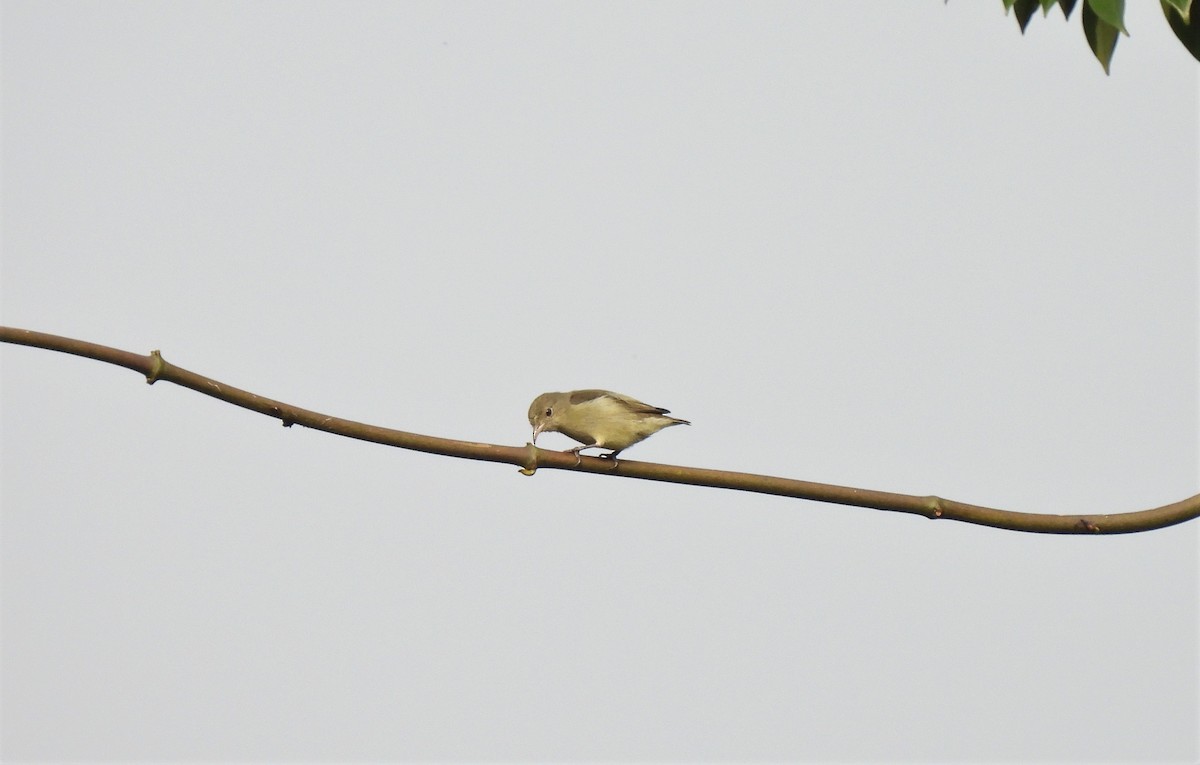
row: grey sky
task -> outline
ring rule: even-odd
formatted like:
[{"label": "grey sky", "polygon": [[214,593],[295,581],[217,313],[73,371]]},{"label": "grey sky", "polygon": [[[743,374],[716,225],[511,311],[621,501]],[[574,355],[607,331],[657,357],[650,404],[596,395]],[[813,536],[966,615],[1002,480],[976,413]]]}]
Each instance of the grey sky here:
[{"label": "grey sky", "polygon": [[[542,391],[601,386],[631,394],[693,421],[633,447],[623,457],[771,474],[1043,512],[1114,512],[1157,506],[1198,492],[1197,69],[1152,4],[1132,4],[1109,78],[1087,51],[1077,19],[1037,18],[1023,38],[997,3],[476,3],[3,3],[2,323],[148,352],[237,386],[318,411],[423,433],[517,445],[530,437],[525,408]],[[0,638],[3,756],[15,760],[693,760],[1194,761],[1197,756],[1197,526],[1112,538],[1042,537],[786,499],[493,465],[408,453],[295,428],[97,362],[3,346]]]}]

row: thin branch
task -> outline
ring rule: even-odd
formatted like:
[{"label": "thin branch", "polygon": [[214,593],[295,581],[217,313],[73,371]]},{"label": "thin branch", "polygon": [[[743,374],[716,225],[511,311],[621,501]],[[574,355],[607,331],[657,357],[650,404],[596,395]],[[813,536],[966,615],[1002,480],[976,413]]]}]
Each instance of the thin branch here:
[{"label": "thin branch", "polygon": [[424,452],[521,466],[528,476],[541,467],[769,494],[960,521],[1016,531],[1062,534],[1116,534],[1146,531],[1170,526],[1200,517],[1200,495],[1161,507],[1135,512],[1087,515],[1057,515],[1016,512],[967,504],[932,496],[916,496],[744,473],[640,462],[622,459],[618,462],[585,456],[577,463],[574,455],[539,449],[530,444],[516,447],[440,438],[370,425],[314,412],[241,390],[169,363],[156,351],[144,356],[83,341],[21,329],[0,327],[0,341],[72,354],[128,368],[145,376],[148,383],[167,381],[282,421],[283,426],[298,425],[347,437]]}]

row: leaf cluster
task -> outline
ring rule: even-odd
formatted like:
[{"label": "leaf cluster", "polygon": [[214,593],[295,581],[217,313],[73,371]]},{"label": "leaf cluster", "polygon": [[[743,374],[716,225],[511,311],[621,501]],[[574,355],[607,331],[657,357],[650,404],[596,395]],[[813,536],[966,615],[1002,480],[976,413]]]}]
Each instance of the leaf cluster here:
[{"label": "leaf cluster", "polygon": [[[1124,24],[1125,0],[1083,0],[1081,18],[1084,33],[1090,47],[1107,74],[1120,35],[1130,36]],[[1178,38],[1195,59],[1200,60],[1200,26],[1190,14],[1193,5],[1192,0],[1160,0],[1160,5],[1168,23]],[[1002,0],[1006,11],[1013,10],[1022,34],[1039,7],[1045,17],[1056,4],[1062,11],[1065,19],[1069,19],[1078,0]]]}]

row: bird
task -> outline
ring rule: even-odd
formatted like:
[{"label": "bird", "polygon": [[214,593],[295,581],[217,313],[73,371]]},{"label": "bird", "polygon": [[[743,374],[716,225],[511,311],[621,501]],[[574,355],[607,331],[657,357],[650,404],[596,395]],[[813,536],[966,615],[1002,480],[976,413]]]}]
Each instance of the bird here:
[{"label": "bird", "polygon": [[563,392],[550,392],[539,395],[530,405],[528,419],[533,428],[533,445],[540,433],[548,431],[559,432],[579,442],[580,446],[565,450],[576,455],[578,465],[581,451],[592,447],[612,450],[600,457],[616,461],[617,454],[663,429],[675,425],[691,425],[689,421],[669,416],[669,410],[647,404],[629,396],[602,389],[587,389]]}]

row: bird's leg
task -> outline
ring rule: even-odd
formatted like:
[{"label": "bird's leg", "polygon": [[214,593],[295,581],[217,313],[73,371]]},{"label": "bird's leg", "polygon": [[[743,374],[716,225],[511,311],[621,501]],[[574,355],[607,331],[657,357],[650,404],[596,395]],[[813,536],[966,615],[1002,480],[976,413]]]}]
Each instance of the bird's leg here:
[{"label": "bird's leg", "polygon": [[600,459],[610,459],[614,462],[611,470],[615,470],[619,464],[616,458],[621,450],[614,450],[608,453],[599,455]]},{"label": "bird's leg", "polygon": [[582,445],[563,451],[573,453],[576,457],[576,462],[574,467],[579,467],[581,463],[581,457],[580,452],[584,449],[595,447],[595,443]]}]

